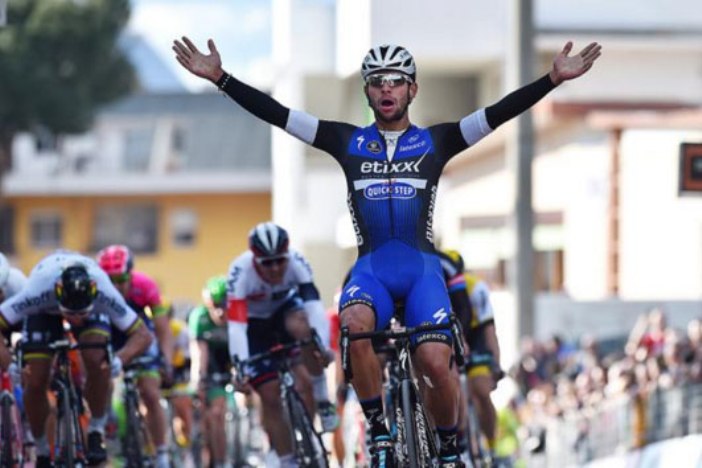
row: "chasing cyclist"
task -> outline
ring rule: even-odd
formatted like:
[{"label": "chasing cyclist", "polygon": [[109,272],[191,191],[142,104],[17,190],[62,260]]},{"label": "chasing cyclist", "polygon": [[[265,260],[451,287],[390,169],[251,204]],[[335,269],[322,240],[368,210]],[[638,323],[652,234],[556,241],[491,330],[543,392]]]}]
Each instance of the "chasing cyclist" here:
[{"label": "chasing cyclist", "polygon": [[[490,453],[494,452],[496,437],[496,410],[490,396],[492,391],[496,388],[497,382],[504,374],[500,367],[500,350],[495,328],[493,308],[490,299],[490,291],[484,280],[474,274],[465,271],[464,260],[456,250],[448,250],[439,253],[453,310],[461,322],[465,340],[470,351],[467,367],[467,374],[471,397],[474,401],[481,430],[485,437]],[[461,427],[466,424],[465,419],[466,402],[462,401],[463,411],[458,415]]]},{"label": "chasing cyclist", "polygon": [[[362,63],[363,89],[376,121],[365,129],[346,123],[321,120],[305,112],[289,109],[269,96],[245,84],[223,70],[219,53],[212,39],[207,42],[209,53],[202,54],[191,41],[185,37],[173,43],[177,61],[190,72],[212,82],[245,109],[261,119],[286,131],[304,142],[332,155],[341,166],[347,179],[348,201],[360,254],[340,300],[341,322],[353,333],[384,328],[391,319],[395,300],[405,300],[405,325],[412,326],[425,322],[446,323],[450,312],[450,303],[433,243],[432,219],[439,178],[444,166],[452,157],[478,142],[500,125],[527,110],[562,82],[586,73],[600,54],[601,47],[594,42],[571,57],[572,42],[568,42],[556,57],[548,74],[510,94],[492,106],[478,110],[458,121],[421,128],[411,124],[407,110],[418,91],[414,58],[405,48],[393,45],[376,46],[369,51]],[[459,387],[457,372],[453,368],[451,341],[448,333],[431,333],[413,337],[415,368],[432,387],[426,402],[440,436],[441,466],[460,466],[459,451],[456,443]],[[352,342],[350,351],[354,386],[373,434],[373,466],[394,466],[394,445],[390,439],[383,414],[380,366],[368,339]]]},{"label": "chasing cyclist", "polygon": [[[227,280],[229,344],[231,356],[243,361],[250,356],[267,351],[276,344],[311,338],[312,328],[317,332],[324,346],[329,348],[329,323],[317,289],[313,281],[311,267],[300,253],[289,248],[289,238],[286,230],[271,222],[257,224],[249,234],[249,249],[231,263]],[[254,366],[247,382],[241,390],[246,391],[253,387],[261,398],[263,425],[283,467],[294,466],[291,442],[283,411],[275,363],[262,362]],[[308,347],[301,350],[302,364],[292,366],[300,392],[312,415],[316,409],[325,431],[332,431],[339,425],[335,406],[330,402],[324,368],[331,358],[331,351],[321,358]]]},{"label": "chasing cyclist", "polygon": [[[127,304],[95,261],[88,257],[68,251],[57,251],[41,260],[30,273],[27,283],[21,291],[0,305],[0,329],[4,330],[24,320],[22,343],[42,345],[64,338],[63,318],[70,324],[73,333],[80,343],[108,343],[111,324],[128,335],[126,343],[115,355],[110,365],[105,365],[105,352],[101,349],[85,349],[80,352],[87,373],[83,394],[87,400],[91,415],[88,431],[88,464],[97,464],[106,460],[107,456],[103,441],[111,373],[116,373],[126,364],[144,352],[153,340],[152,335],[138,316]],[[24,395],[26,413],[35,442],[37,468],[52,466],[45,425],[49,412],[48,392],[53,358],[49,353],[33,353],[25,356]],[[0,339],[0,367],[7,369],[11,361],[11,353]]]},{"label": "chasing cyclist", "polygon": [[[168,468],[170,464],[168,457],[168,447],[166,439],[167,427],[165,412],[160,402],[161,372],[162,365],[165,369],[166,379],[172,379],[172,369],[171,365],[172,349],[170,345],[171,337],[167,314],[167,306],[162,302],[159,289],[155,281],[146,274],[133,270],[134,258],[130,249],[124,245],[110,245],[99,251],[96,257],[99,265],[108,275],[112,283],[128,303],[138,314],[141,319],[157,339],[146,351],[145,355],[151,358],[148,364],[141,364],[137,378],[137,385],[140,397],[146,409],[145,420],[157,453],[156,468]],[[112,347],[118,351],[126,341],[126,335],[118,329],[113,329],[112,338]]]},{"label": "chasing cyclist", "polygon": [[215,375],[230,375],[231,363],[229,352],[226,313],[227,291],[226,279],[223,275],[209,278],[202,291],[203,304],[196,307],[189,313],[188,324],[191,338],[196,344],[192,357],[191,373],[205,408],[203,428],[209,442],[211,463],[214,468],[224,468],[226,461],[226,447],[225,418],[227,406],[227,394],[225,388],[229,380],[214,380]]},{"label": "chasing cyclist", "polygon": [[178,446],[184,448],[189,446],[192,431],[193,415],[191,375],[190,333],[186,322],[174,316],[174,308],[170,303],[167,307],[171,335],[173,380],[171,387],[162,389],[162,395],[168,398],[173,408],[174,418],[170,423],[173,427],[175,442]]}]

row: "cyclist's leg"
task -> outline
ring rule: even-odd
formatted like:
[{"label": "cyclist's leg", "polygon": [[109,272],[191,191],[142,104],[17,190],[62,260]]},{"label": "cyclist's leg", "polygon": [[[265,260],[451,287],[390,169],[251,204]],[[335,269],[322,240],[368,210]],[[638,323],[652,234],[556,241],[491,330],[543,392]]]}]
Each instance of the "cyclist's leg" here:
[{"label": "cyclist's leg", "polygon": [[[47,393],[48,391],[53,360],[53,355],[46,353],[24,353],[24,385],[23,392],[24,404],[27,418],[35,443],[37,456],[50,457],[50,450],[46,430],[46,424],[50,411],[50,406]],[[30,344],[47,344],[64,336],[63,327],[59,316],[37,315],[25,319],[23,326],[22,342]]]},{"label": "cyclist's leg", "polygon": [[146,409],[145,420],[151,439],[157,452],[157,466],[168,467],[168,448],[166,442],[166,416],[163,408],[160,402],[161,395],[160,388],[160,377],[158,370],[150,368],[141,372],[137,380],[137,386],[142,403]]},{"label": "cyclist's leg", "polygon": [[490,452],[494,449],[496,433],[496,421],[497,417],[495,408],[491,399],[491,393],[495,386],[495,384],[489,364],[481,364],[469,369],[468,374],[471,397],[475,405],[477,415],[481,431],[485,436]]},{"label": "cyclist's leg", "polygon": [[208,429],[211,452],[211,463],[216,468],[223,467],[226,461],[226,442],[225,420],[227,408],[226,405],[226,392],[224,388],[220,387],[216,387],[208,389],[207,399],[206,422]]},{"label": "cyclist's leg", "polygon": [[[261,421],[270,441],[272,447],[280,457],[292,456],[292,449],[289,425],[284,414],[280,392],[280,384],[274,363],[269,361],[256,363],[249,374],[251,385],[259,396],[261,403]],[[267,351],[285,337],[283,317],[278,313],[276,313],[268,319],[263,320],[257,319],[249,319],[249,326],[247,332],[249,352],[252,355]]]},{"label": "cyclist's leg", "polygon": [[[381,367],[379,360],[374,351],[371,340],[357,340],[350,343],[350,355],[352,374],[352,384],[371,432],[373,457],[372,466],[394,466],[394,449],[385,419],[383,407]],[[340,318],[343,327],[348,327],[350,334],[384,328],[390,322],[394,309],[393,301],[390,294],[381,283],[363,268],[368,266],[359,261],[344,289],[340,301]]]},{"label": "cyclist's leg", "polygon": [[[305,404],[310,415],[314,415],[317,408],[323,405],[330,405],[326,377],[323,366],[311,347],[304,347],[301,351],[304,368],[295,367],[296,379],[296,387]],[[311,337],[311,330],[305,311],[299,307],[301,303],[291,304],[290,310],[285,311],[284,316],[286,334],[293,340],[303,340]],[[322,422],[325,430],[333,430],[338,424],[338,420]]]},{"label": "cyclist's leg", "polygon": [[[421,376],[427,387],[425,404],[436,426],[441,442],[441,456],[448,458],[453,457],[458,458],[459,452],[456,443],[459,401],[459,378],[453,355],[452,342],[449,331],[439,331],[420,334],[412,339],[415,347],[414,361]],[[422,323],[447,323],[451,310],[450,303],[438,260],[432,257],[427,260],[427,272],[416,281],[407,297],[405,307],[405,320],[407,326],[416,326]],[[435,269],[431,266],[436,261]]]},{"label": "cyclist's leg", "polygon": [[177,383],[173,388],[170,399],[175,414],[174,427],[176,442],[181,446],[189,446],[191,437],[193,424],[193,409],[192,398],[189,394],[188,384]]},{"label": "cyclist's leg", "polygon": [[260,384],[255,384],[255,389],[261,400],[261,417],[263,426],[270,440],[271,445],[276,452],[279,458],[283,458],[292,454],[292,443],[290,433],[289,424],[286,417],[285,418],[280,392],[280,384],[278,378],[274,377]]},{"label": "cyclist's leg", "polygon": [[[111,380],[110,367],[106,360],[106,351],[102,349],[82,349],[81,354],[86,373],[86,379],[83,394],[88,404],[91,416],[88,431],[88,444],[87,457],[89,463],[94,464],[104,461],[107,457],[104,441],[105,427],[107,420],[107,408],[110,397]],[[106,316],[100,314],[87,320],[80,326],[71,325],[73,332],[80,343],[105,344],[111,339],[109,320]]]}]

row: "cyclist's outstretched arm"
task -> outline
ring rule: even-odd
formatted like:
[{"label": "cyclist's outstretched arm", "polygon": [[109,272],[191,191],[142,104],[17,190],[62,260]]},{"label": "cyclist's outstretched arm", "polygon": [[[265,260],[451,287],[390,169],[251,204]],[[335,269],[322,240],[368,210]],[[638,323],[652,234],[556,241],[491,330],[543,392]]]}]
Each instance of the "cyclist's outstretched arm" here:
[{"label": "cyclist's outstretched arm", "polygon": [[346,124],[322,120],[302,111],[290,109],[268,95],[246,84],[227,73],[222,67],[220,55],[213,41],[208,39],[209,54],[202,53],[186,36],[181,40],[175,40],[172,48],[176,55],[176,59],[182,66],[195,75],[210,81],[250,113],[270,124],[278,127],[304,142],[330,153],[334,154],[339,142],[338,134],[348,127],[353,127]]},{"label": "cyclist's outstretched arm", "polygon": [[479,109],[462,119],[459,124],[463,140],[471,147],[502,124],[528,110],[558,85],[565,81],[574,79],[586,73],[601,54],[601,46],[595,42],[591,43],[574,56],[568,56],[572,49],[572,42],[569,41],[559,53],[554,57],[552,69],[542,77],[512,92],[494,104],[487,107]]},{"label": "cyclist's outstretched arm", "polygon": [[486,108],[485,113],[488,125],[493,129],[527,110],[535,104],[549,92],[564,81],[575,79],[586,73],[601,54],[601,45],[594,42],[589,44],[576,55],[569,56],[573,45],[569,40],[564,47],[554,58],[551,70],[539,79],[509,94],[498,102]]}]

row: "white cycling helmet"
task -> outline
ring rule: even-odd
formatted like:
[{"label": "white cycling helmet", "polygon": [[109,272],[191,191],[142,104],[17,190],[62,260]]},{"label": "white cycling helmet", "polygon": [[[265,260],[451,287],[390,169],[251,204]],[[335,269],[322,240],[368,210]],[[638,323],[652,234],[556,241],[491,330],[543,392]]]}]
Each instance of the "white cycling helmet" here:
[{"label": "white cycling helmet", "polygon": [[362,62],[361,73],[363,79],[366,80],[369,75],[379,71],[393,71],[402,73],[409,76],[414,80],[416,76],[416,68],[414,59],[408,50],[401,46],[387,44],[383,44],[370,49]]},{"label": "white cycling helmet", "polygon": [[10,270],[10,265],[7,259],[4,254],[0,253],[0,290],[3,290],[5,286],[8,281]]}]

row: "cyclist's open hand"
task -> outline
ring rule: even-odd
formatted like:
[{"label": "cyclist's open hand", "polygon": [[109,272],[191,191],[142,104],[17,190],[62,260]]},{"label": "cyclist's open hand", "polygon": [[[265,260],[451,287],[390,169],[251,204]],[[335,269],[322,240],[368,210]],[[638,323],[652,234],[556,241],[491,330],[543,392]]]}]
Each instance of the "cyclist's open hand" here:
[{"label": "cyclist's open hand", "polygon": [[182,66],[195,75],[209,80],[215,82],[221,77],[224,72],[221,66],[222,64],[220,55],[215,45],[213,40],[209,39],[207,43],[210,54],[203,54],[187,37],[183,36],[182,41],[174,40],[172,48],[176,54],[176,59]]},{"label": "cyclist's open hand", "polygon": [[595,61],[601,54],[601,45],[595,42],[590,43],[576,55],[569,56],[573,46],[572,42],[568,41],[560,53],[556,55],[553,61],[553,67],[550,73],[551,81],[557,85],[564,81],[576,78],[587,72],[592,66]]}]

